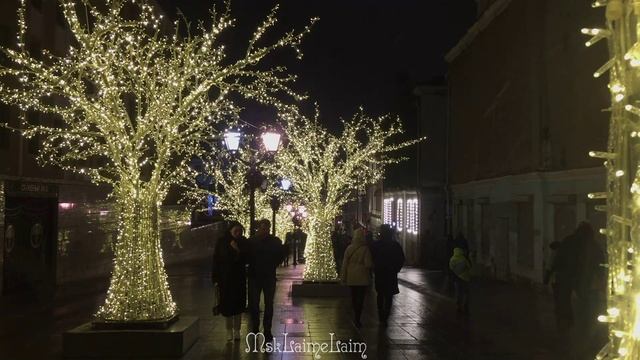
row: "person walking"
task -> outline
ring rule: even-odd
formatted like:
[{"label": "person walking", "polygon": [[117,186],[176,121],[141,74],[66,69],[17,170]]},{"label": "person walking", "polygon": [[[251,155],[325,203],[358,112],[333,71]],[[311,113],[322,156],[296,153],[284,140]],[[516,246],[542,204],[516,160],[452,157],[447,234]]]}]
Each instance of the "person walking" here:
[{"label": "person walking", "polygon": [[259,308],[261,293],[264,297],[263,334],[268,341],[272,341],[273,337],[271,330],[273,313],[273,305],[276,283],[276,269],[283,259],[284,253],[282,242],[279,238],[270,234],[271,225],[268,219],[262,219],[258,221],[256,234],[249,239],[249,249],[248,254],[249,272],[248,276],[249,282],[249,295],[250,329],[252,333],[259,333],[260,322],[259,315],[260,310]]},{"label": "person walking", "polygon": [[382,225],[380,229],[380,239],[372,244],[372,251],[377,299],[378,315],[379,321],[383,326],[387,325],[392,306],[393,296],[399,293],[398,280],[397,275],[404,264],[405,260],[405,256],[402,248],[398,242],[394,240],[394,230],[388,225]]},{"label": "person walking", "polygon": [[560,241],[554,241],[548,247],[553,251],[551,265],[549,269],[545,272],[543,282],[545,285],[550,283],[553,291],[554,307],[557,328],[560,334],[564,334],[572,327],[574,319],[573,314],[572,299],[572,294],[575,281],[575,262],[577,253],[575,235],[572,234]]},{"label": "person walking", "polygon": [[243,236],[244,230],[243,226],[239,222],[233,221],[228,226],[228,231],[216,244],[213,258],[212,275],[212,281],[218,288],[219,301],[214,312],[217,312],[226,318],[226,327],[229,340],[240,340],[241,315],[246,309],[247,300],[246,285],[246,259],[245,252],[247,244],[247,239]]},{"label": "person walking", "polygon": [[305,263],[305,258],[304,256],[306,247],[307,235],[302,229],[303,228],[299,227],[294,230],[298,253],[296,255],[298,256],[297,261],[299,263]]},{"label": "person walking", "polygon": [[343,259],[346,248],[346,244],[347,238],[346,231],[343,230],[338,236],[334,245],[335,258],[337,271],[341,271]]},{"label": "person walking", "polygon": [[285,241],[283,246],[284,256],[283,263],[281,264],[285,267],[289,267],[289,259],[291,250],[291,246],[293,238],[293,234],[292,232],[288,232],[285,236]]},{"label": "person walking", "polygon": [[592,321],[599,315],[606,311],[606,287],[607,275],[603,265],[606,261],[605,254],[602,246],[595,240],[593,227],[587,222],[581,222],[575,232],[578,245],[575,253],[577,269],[575,286],[576,302],[575,307],[577,336],[589,345],[577,349],[577,358],[584,358],[596,350],[595,345],[601,339],[606,337],[606,329],[597,322]]},{"label": "person walking", "polygon": [[344,254],[341,272],[341,279],[342,283],[350,287],[354,317],[354,325],[359,328],[362,326],[361,322],[361,318],[366,292],[371,281],[370,274],[373,263],[371,253],[368,246],[365,243],[365,232],[361,229],[356,229],[353,234],[353,238],[351,243],[346,249]]},{"label": "person walking", "polygon": [[457,304],[457,309],[459,313],[462,313],[467,316],[469,315],[469,299],[470,295],[469,284],[471,277],[471,264],[466,254],[464,249],[460,247],[453,248],[453,254],[449,262],[449,266],[456,277],[455,280]]}]

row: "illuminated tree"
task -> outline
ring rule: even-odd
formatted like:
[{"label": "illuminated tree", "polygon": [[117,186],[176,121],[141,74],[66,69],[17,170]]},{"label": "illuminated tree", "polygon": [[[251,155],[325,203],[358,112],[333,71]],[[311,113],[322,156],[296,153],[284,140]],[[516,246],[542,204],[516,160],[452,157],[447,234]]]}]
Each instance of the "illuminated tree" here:
[{"label": "illuminated tree", "polygon": [[[250,168],[249,164],[252,156],[251,150],[240,150],[238,154],[228,155],[222,155],[218,158],[205,163],[204,172],[211,175],[215,185],[214,193],[217,199],[216,209],[223,211],[226,219],[240,222],[248,232],[250,228],[249,199],[249,186],[247,178]],[[269,185],[264,191],[255,191],[256,219],[265,218],[272,219],[272,210],[270,204],[271,197],[275,196],[281,199],[287,198],[285,192],[274,186],[278,175],[268,174],[265,179]],[[287,212],[281,208],[276,214],[276,235],[283,238],[287,232],[293,229],[293,224]],[[203,190],[192,192],[192,198],[199,199],[210,192]],[[259,166],[259,170],[266,172],[266,170]]]},{"label": "illuminated tree", "polygon": [[145,0],[106,0],[101,7],[84,0],[79,4],[69,0],[59,0],[72,36],[71,47],[61,57],[45,51],[40,54],[30,54],[26,49],[25,0],[21,0],[18,16],[19,28],[18,49],[3,49],[10,63],[0,68],[0,101],[19,107],[24,112],[40,112],[56,119],[60,127],[24,122],[22,132],[27,137],[39,136],[43,141],[39,159],[44,163],[55,164],[67,170],[88,175],[94,183],[110,185],[118,214],[118,235],[110,287],[104,304],[97,313],[97,318],[115,321],[140,321],[172,318],[177,311],[168,287],[160,245],[158,210],[172,184],[181,184],[196,174],[187,166],[190,159],[202,156],[206,149],[202,146],[210,139],[213,125],[221,119],[237,117],[239,109],[228,97],[233,93],[278,107],[284,105],[277,99],[283,95],[298,98],[288,87],[295,78],[280,67],[261,69],[257,67],[265,56],[280,48],[291,47],[296,50],[308,28],[299,33],[289,32],[271,45],[259,45],[262,35],[276,22],[274,10],[254,34],[242,58],[226,58],[219,34],[234,24],[228,9],[221,13],[212,12],[211,27],[198,26],[195,34],[181,30],[176,21],[173,35],[161,31],[162,19]]},{"label": "illuminated tree", "polygon": [[[238,221],[248,230],[250,225],[249,214],[249,194],[247,180],[247,174],[249,167],[245,162],[239,161],[235,161],[226,155],[223,159],[217,159],[208,164],[205,171],[212,175],[216,190],[214,191],[217,198],[215,205],[216,209],[223,211],[226,219]],[[241,152],[239,155],[248,161],[247,152]],[[256,207],[263,202],[258,193],[258,199],[256,199]],[[201,198],[201,195],[196,196]]]},{"label": "illuminated tree", "polygon": [[588,194],[591,199],[606,199],[606,205],[596,208],[607,212],[607,227],[600,232],[607,236],[608,268],[608,306],[607,313],[599,316],[598,320],[609,324],[609,342],[596,357],[600,359],[640,359],[640,259],[637,255],[640,251],[640,178],[638,138],[640,110],[637,106],[638,96],[638,78],[640,66],[640,44],[638,36],[640,32],[640,2],[629,0],[609,0],[608,2],[596,1],[594,7],[606,6],[606,28],[583,29],[582,34],[593,36],[585,45],[590,46],[602,39],[609,39],[610,60],[594,73],[594,77],[599,77],[609,70],[610,78],[608,85],[611,97],[611,111],[608,146],[607,151],[591,151],[590,156],[604,159],[607,172],[606,192]]},{"label": "illuminated tree", "polygon": [[355,191],[378,181],[383,178],[385,167],[389,164],[398,162],[404,159],[390,155],[397,150],[414,144],[421,140],[415,140],[393,144],[389,142],[394,136],[403,132],[399,119],[387,116],[372,119],[361,110],[350,120],[342,122],[344,128],[341,134],[337,136],[332,134],[318,122],[318,113],[312,120],[292,110],[282,116],[282,124],[288,144],[276,156],[276,172],[282,176],[291,180],[301,203],[305,204],[309,213],[308,224],[308,237],[305,253],[306,265],[303,279],[310,281],[331,281],[337,279],[330,235],[334,219],[341,213],[343,205],[352,200]]}]

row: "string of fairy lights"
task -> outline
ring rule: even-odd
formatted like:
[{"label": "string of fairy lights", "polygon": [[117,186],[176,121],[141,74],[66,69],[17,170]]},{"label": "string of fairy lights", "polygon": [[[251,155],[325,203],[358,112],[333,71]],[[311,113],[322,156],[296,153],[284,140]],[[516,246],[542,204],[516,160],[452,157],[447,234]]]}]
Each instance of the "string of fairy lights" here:
[{"label": "string of fairy lights", "polygon": [[[249,191],[247,181],[247,175],[250,167],[251,157],[256,156],[251,149],[245,149],[239,148],[236,154],[222,154],[216,159],[211,159],[205,163],[203,170],[205,174],[211,174],[215,187],[213,191],[217,199],[215,206],[216,210],[224,212],[226,219],[240,222],[245,227],[247,234],[250,228],[249,200]],[[272,209],[270,205],[270,199],[275,196],[282,199],[286,197],[283,190],[270,184],[263,190],[255,191],[256,219],[272,219]],[[282,207],[276,213],[276,235],[283,239],[287,232],[292,231],[294,226],[287,211]],[[191,194],[196,201],[210,191],[196,191]],[[277,175],[269,174],[265,179],[273,181]]]},{"label": "string of fairy lights", "polygon": [[585,45],[591,46],[603,39],[608,39],[610,59],[593,74],[596,78],[608,72],[610,76],[608,87],[611,95],[609,138],[607,151],[591,151],[589,156],[603,159],[607,174],[607,186],[605,192],[589,194],[591,199],[606,199],[606,206],[600,206],[596,209],[607,212],[607,226],[599,231],[607,238],[608,260],[606,264],[608,271],[607,312],[599,316],[598,320],[609,324],[609,343],[597,354],[597,359],[638,359],[640,355],[640,300],[639,263],[640,257],[635,255],[640,249],[640,174],[638,167],[637,135],[640,128],[637,122],[640,110],[637,106],[637,79],[640,62],[640,44],[638,36],[640,32],[640,0],[600,0],[593,3],[594,8],[605,7],[606,24],[605,28],[583,29],[582,33],[592,37]]},{"label": "string of fairy lights", "polygon": [[9,63],[0,67],[0,101],[18,107],[22,112],[35,111],[60,120],[63,125],[31,124],[23,117],[21,133],[28,138],[38,136],[43,140],[38,160],[87,176],[96,184],[109,184],[113,189],[110,195],[118,211],[118,232],[112,277],[105,302],[96,315],[99,319],[115,321],[144,321],[170,318],[178,312],[167,282],[160,245],[158,211],[171,186],[187,182],[197,174],[188,166],[190,159],[205,156],[206,148],[201,145],[210,141],[211,131],[221,119],[237,118],[240,110],[228,96],[234,93],[280,109],[288,106],[280,99],[301,100],[300,96],[289,88],[296,78],[281,67],[258,67],[265,57],[279,48],[293,48],[300,57],[299,46],[310,25],[298,32],[288,32],[273,43],[263,44],[262,35],[276,24],[276,8],[254,32],[243,58],[227,59],[220,35],[235,23],[228,7],[221,12],[213,11],[211,25],[183,31],[179,22],[175,21],[173,35],[160,30],[165,21],[146,0],[105,0],[100,7],[88,1],[59,0],[72,40],[70,46],[61,57],[44,50],[39,54],[28,53],[26,42],[28,33],[26,0],[21,0],[18,15],[17,49],[2,48]]},{"label": "string of fairy lights", "polygon": [[[258,66],[267,55],[281,48],[293,48],[300,57],[299,45],[311,26],[296,32],[289,32],[271,45],[260,45],[263,34],[276,24],[276,8],[255,31],[242,58],[228,60],[219,35],[234,24],[229,8],[221,12],[212,11],[212,26],[199,25],[196,31],[181,31],[181,23],[175,22],[173,35],[161,30],[164,20],[146,0],[105,0],[103,8],[86,1],[58,0],[72,36],[71,45],[63,55],[55,55],[45,50],[40,54],[29,53],[26,44],[28,31],[26,1],[20,0],[17,49],[2,48],[10,63],[0,66],[0,101],[17,107],[25,114],[32,111],[60,120],[31,125],[24,115],[19,130],[27,138],[37,136],[43,140],[38,158],[42,163],[56,165],[65,170],[85,175],[95,183],[110,185],[118,219],[113,272],[105,301],[96,314],[97,319],[111,321],[153,321],[171,318],[178,313],[167,280],[160,243],[159,209],[171,186],[192,183],[198,172],[189,166],[191,159],[210,159],[211,152],[224,151],[213,145],[210,132],[225,119],[238,119],[241,110],[228,96],[234,93],[274,107],[279,111],[288,145],[275,155],[275,161],[266,167],[295,183],[297,202],[306,206],[309,214],[305,227],[309,233],[305,254],[307,261],[304,279],[314,281],[337,279],[330,235],[333,221],[358,188],[381,180],[386,165],[403,160],[389,154],[420,140],[390,144],[389,139],[402,132],[399,120],[388,116],[372,118],[359,111],[352,120],[343,122],[344,128],[340,135],[332,135],[318,123],[318,114],[312,119],[302,116],[281,98],[298,101],[303,98],[289,88],[296,78],[281,67],[262,69]],[[245,208],[234,209],[232,203],[245,205],[246,193],[229,191],[219,204],[243,220]],[[227,183],[225,189],[242,189],[245,180],[241,163],[236,163],[237,169],[218,173]],[[136,16],[128,16],[132,8]]]},{"label": "string of fairy lights", "polygon": [[308,238],[305,250],[305,263],[304,280],[309,281],[331,281],[337,278],[331,240],[330,236],[335,218],[340,214],[344,205],[352,200],[358,189],[369,184],[373,184],[383,178],[385,166],[399,162],[404,158],[392,156],[392,153],[402,148],[415,144],[423,139],[412,140],[395,144],[390,143],[391,138],[402,133],[401,121],[397,118],[386,116],[374,118],[366,115],[361,108],[352,119],[343,121],[343,131],[337,135],[332,134],[320,124],[318,111],[312,119],[294,111],[281,113],[282,126],[288,145],[276,154],[273,171],[290,180],[296,186],[299,199],[306,207],[309,214],[308,223]]}]

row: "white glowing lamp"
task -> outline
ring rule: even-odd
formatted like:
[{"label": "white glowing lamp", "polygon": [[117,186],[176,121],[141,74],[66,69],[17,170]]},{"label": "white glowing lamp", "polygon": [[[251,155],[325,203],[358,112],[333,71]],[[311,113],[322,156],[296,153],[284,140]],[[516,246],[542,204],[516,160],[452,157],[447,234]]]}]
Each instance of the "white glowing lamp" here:
[{"label": "white glowing lamp", "polygon": [[292,183],[290,180],[286,179],[282,179],[280,185],[282,190],[287,191],[291,188],[292,184]]},{"label": "white glowing lamp", "polygon": [[266,132],[261,135],[261,136],[265,149],[269,152],[275,152],[279,149],[281,135],[279,133],[273,132]]},{"label": "white glowing lamp", "polygon": [[240,141],[242,135],[240,132],[232,131],[228,131],[224,133],[224,142],[227,149],[228,150],[233,152],[238,150],[239,149]]}]

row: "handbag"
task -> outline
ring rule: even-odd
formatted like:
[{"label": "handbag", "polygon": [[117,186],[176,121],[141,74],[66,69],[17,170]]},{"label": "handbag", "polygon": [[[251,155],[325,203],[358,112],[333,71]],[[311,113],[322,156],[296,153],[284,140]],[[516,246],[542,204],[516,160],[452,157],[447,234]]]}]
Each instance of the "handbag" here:
[{"label": "handbag", "polygon": [[219,285],[220,284],[216,283],[213,288],[214,296],[213,295],[214,301],[212,309],[212,313],[215,317],[221,314],[220,307],[220,290]]}]

